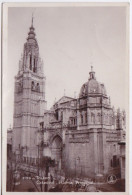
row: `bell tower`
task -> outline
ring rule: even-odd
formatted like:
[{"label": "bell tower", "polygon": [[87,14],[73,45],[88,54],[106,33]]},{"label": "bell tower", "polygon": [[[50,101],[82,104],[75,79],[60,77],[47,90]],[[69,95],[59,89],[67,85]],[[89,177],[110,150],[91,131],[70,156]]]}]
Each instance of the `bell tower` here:
[{"label": "bell tower", "polygon": [[39,123],[42,120],[44,111],[46,109],[45,92],[45,77],[43,71],[43,63],[39,55],[39,48],[38,43],[36,38],[35,29],[33,25],[33,17],[32,22],[29,31],[26,43],[24,44],[24,48],[22,56],[19,62],[19,69],[18,73],[15,77],[14,101],[14,108],[13,131],[13,151],[18,157],[22,157],[26,161],[33,161],[37,158],[36,133],[38,129]]}]

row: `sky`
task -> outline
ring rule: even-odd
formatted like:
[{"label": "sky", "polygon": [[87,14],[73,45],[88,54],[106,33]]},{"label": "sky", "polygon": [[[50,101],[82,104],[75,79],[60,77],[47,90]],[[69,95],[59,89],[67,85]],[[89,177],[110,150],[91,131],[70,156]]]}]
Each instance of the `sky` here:
[{"label": "sky", "polygon": [[74,97],[74,92],[78,96],[81,86],[88,81],[91,64],[95,72],[96,79],[105,85],[107,93],[111,98],[111,104],[117,108],[125,109],[128,105],[128,71],[126,43],[126,8],[124,7],[79,7],[70,7],[38,7],[34,8],[26,7],[17,8],[19,7],[9,8],[8,15],[8,63],[3,65],[3,103],[4,115],[6,118],[6,128],[13,124],[14,88],[14,78],[18,71],[19,61],[23,52],[23,47],[27,37],[31,23],[32,13],[34,13],[34,26],[39,47],[40,55],[44,62],[44,73],[46,77],[46,92],[47,108],[49,108],[53,105],[54,101],[60,99],[64,94],[64,89],[66,96]]}]

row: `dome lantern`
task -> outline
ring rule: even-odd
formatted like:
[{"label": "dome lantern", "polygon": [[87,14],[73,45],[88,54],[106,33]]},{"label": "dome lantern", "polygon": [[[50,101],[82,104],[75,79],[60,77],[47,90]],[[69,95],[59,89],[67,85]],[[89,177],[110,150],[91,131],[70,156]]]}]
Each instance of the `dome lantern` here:
[{"label": "dome lantern", "polygon": [[97,79],[95,77],[95,72],[93,70],[93,66],[91,66],[91,72],[89,72],[90,76],[89,80],[93,79]]}]

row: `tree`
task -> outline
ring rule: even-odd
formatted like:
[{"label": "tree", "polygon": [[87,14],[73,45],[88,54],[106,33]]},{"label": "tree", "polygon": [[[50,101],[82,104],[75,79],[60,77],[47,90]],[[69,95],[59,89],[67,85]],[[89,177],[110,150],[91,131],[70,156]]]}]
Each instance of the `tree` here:
[{"label": "tree", "polygon": [[[46,181],[47,183],[48,179],[49,167],[55,167],[55,160],[52,160],[51,157],[45,156],[43,156],[41,160],[40,167],[43,169],[45,169],[45,177],[47,178]],[[48,189],[48,185],[46,184],[45,184],[45,191],[46,193]]]}]

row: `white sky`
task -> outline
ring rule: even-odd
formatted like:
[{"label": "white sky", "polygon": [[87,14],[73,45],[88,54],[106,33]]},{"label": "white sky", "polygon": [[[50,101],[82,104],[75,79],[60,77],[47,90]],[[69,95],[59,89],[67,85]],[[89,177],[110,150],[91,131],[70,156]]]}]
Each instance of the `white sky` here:
[{"label": "white sky", "polygon": [[[121,109],[125,109],[128,103],[128,99],[127,95],[128,89],[128,81],[126,51],[126,7],[49,7],[45,8],[36,8],[34,15],[34,25],[40,51],[40,55],[44,62],[44,73],[46,77],[46,99],[48,103],[48,108],[50,108],[54,102],[55,98],[57,100],[62,97],[64,93],[64,89],[66,90],[65,94],[68,96],[74,97],[74,90],[78,96],[82,84],[88,80],[91,62],[96,73],[96,77],[98,81],[104,83],[108,94],[111,98],[111,102],[116,108],[121,106]],[[27,36],[31,22],[31,18],[34,8],[9,8],[8,33],[8,64],[5,64],[3,68],[4,77],[3,86],[4,91],[3,96],[4,109],[7,110],[6,115],[6,128],[13,123],[13,112],[14,90],[14,77],[17,73],[19,60],[23,51],[23,46],[26,41]]]}]

